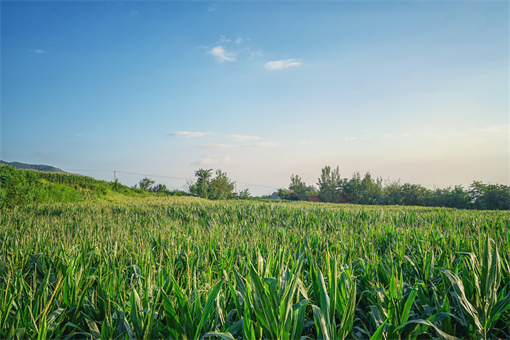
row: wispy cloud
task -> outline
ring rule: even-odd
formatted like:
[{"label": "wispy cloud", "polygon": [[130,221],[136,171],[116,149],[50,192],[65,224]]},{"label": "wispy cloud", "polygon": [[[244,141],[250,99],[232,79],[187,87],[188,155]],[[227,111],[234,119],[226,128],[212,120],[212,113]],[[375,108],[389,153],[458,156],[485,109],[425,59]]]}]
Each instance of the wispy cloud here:
[{"label": "wispy cloud", "polygon": [[241,142],[246,142],[255,140],[259,140],[262,138],[257,136],[239,135],[227,135],[227,138],[234,141]]},{"label": "wispy cloud", "polygon": [[207,144],[202,144],[196,145],[194,146],[198,148],[215,149],[230,149],[239,147],[241,147],[237,145],[225,144],[216,144],[211,143]]},{"label": "wispy cloud", "polygon": [[243,38],[240,37],[236,39],[235,42],[237,44],[241,44],[243,42]]},{"label": "wispy cloud", "polygon": [[211,5],[207,8],[208,13],[209,12],[213,12],[217,10],[218,8],[219,7],[215,4],[213,4]]},{"label": "wispy cloud", "polygon": [[221,35],[217,43],[218,44],[223,44],[228,43],[232,41],[231,39],[227,38],[226,37],[222,35],[222,37]]},{"label": "wispy cloud", "polygon": [[224,164],[228,164],[232,161],[229,155],[221,157],[213,156],[207,156],[202,158],[198,161],[193,164],[193,165],[206,166],[215,166]]},{"label": "wispy cloud", "polygon": [[264,147],[273,147],[279,145],[278,143],[270,142],[261,142],[257,143],[249,143],[233,145],[234,144],[223,144],[219,143],[199,144],[193,146],[197,148],[208,149],[238,149],[243,148]]},{"label": "wispy cloud", "polygon": [[177,137],[186,138],[193,138],[200,137],[214,134],[211,132],[201,132],[195,131],[197,132],[185,131],[181,131],[177,132],[174,132],[170,134]]},{"label": "wispy cloud", "polygon": [[286,59],[284,60],[270,61],[265,64],[265,68],[268,70],[279,70],[288,68],[293,67],[300,66],[302,63],[295,59]]},{"label": "wispy cloud", "polygon": [[236,61],[236,53],[231,52],[227,52],[222,46],[215,46],[217,47],[212,48],[208,53],[214,56],[218,62],[222,63],[223,62],[231,62]]},{"label": "wispy cloud", "polygon": [[32,49],[28,51],[35,54],[45,54],[46,52],[44,50],[40,49]]},{"label": "wispy cloud", "polygon": [[75,137],[79,138],[83,138],[87,136],[84,134],[75,134]]},{"label": "wispy cloud", "polygon": [[37,153],[39,156],[47,156],[51,154],[51,152],[47,151],[41,151]]},{"label": "wispy cloud", "polygon": [[135,10],[131,10],[131,16],[137,16],[139,13],[139,11]]},{"label": "wispy cloud", "polygon": [[278,143],[270,142],[261,142],[259,143],[255,143],[245,144],[244,147],[272,147],[280,145]]}]

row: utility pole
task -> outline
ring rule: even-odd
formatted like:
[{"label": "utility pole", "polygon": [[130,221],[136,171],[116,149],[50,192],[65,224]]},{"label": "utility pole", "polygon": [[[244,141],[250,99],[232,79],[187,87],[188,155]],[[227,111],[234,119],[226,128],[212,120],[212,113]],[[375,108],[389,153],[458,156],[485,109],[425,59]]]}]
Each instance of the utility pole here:
[{"label": "utility pole", "polygon": [[116,171],[114,171],[114,183],[116,180]]},{"label": "utility pole", "polygon": [[235,193],[237,196],[237,188],[236,183],[238,182],[234,181],[235,189]]}]

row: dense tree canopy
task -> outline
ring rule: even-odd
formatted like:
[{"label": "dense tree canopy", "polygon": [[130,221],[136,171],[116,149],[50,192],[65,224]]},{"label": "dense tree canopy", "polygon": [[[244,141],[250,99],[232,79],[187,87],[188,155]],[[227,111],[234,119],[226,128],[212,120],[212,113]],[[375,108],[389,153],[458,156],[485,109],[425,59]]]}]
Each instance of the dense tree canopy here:
[{"label": "dense tree canopy", "polygon": [[[381,177],[375,178],[368,172],[362,177],[359,172],[355,172],[350,179],[346,178],[341,178],[339,168],[332,168],[326,165],[322,170],[318,182],[319,189],[318,193],[321,201],[335,203],[341,201],[362,204],[409,205],[446,207],[464,209],[505,210],[510,210],[510,186],[498,184],[485,184],[475,180],[467,190],[459,185],[453,187],[441,188],[430,190],[418,184],[406,183],[402,184],[398,181],[388,182],[384,185]],[[284,189],[280,189],[280,198],[306,200],[308,195],[313,194],[313,187],[307,187],[300,176],[292,174],[289,189],[295,192],[287,195]]]},{"label": "dense tree canopy", "polygon": [[216,172],[216,177],[212,178],[212,169],[199,169],[195,171],[195,175],[198,181],[190,186],[190,193],[203,198],[216,199],[227,199],[233,197],[234,184],[228,177],[226,172],[222,172],[219,168]]}]

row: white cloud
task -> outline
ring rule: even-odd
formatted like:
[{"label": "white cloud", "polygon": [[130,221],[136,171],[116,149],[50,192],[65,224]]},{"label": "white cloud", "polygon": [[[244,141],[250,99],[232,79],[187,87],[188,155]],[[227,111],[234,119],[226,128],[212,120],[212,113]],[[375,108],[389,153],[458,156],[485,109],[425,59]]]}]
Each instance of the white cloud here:
[{"label": "white cloud", "polygon": [[87,136],[84,134],[76,134],[75,137],[79,138],[83,138]]},{"label": "white cloud", "polygon": [[218,42],[216,43],[221,44],[232,42],[231,41],[231,39],[229,39],[222,35],[222,37],[221,35]]},{"label": "white cloud", "polygon": [[243,42],[243,39],[239,37],[239,39],[238,37],[235,41],[236,44],[239,44]]},{"label": "white cloud", "polygon": [[216,144],[208,143],[210,144],[206,144],[196,145],[196,147],[201,148],[210,148],[227,149],[236,148],[240,146],[237,146],[229,144]]},{"label": "white cloud", "polygon": [[131,12],[131,16],[137,16],[139,13],[140,12],[136,10],[132,10]]},{"label": "white cloud", "polygon": [[44,50],[40,49],[36,49],[32,50],[29,50],[29,52],[37,54],[44,54],[45,52]]},{"label": "white cloud", "polygon": [[212,12],[217,10],[218,8],[219,7],[215,4],[213,4],[209,6],[207,10],[208,12]]},{"label": "white cloud", "polygon": [[211,132],[200,132],[182,131],[178,131],[180,132],[175,132],[171,134],[177,137],[188,138],[193,138],[200,137],[214,134]]},{"label": "white cloud", "polygon": [[262,142],[258,143],[247,144],[244,146],[263,147],[272,147],[280,145],[278,143],[270,142]]},{"label": "white cloud", "polygon": [[257,136],[239,135],[228,135],[227,138],[234,141],[242,142],[246,142],[256,140],[258,140],[262,138]]},{"label": "white cloud", "polygon": [[43,156],[47,156],[51,154],[51,152],[47,151],[42,151],[37,153],[39,154],[37,155]]},{"label": "white cloud", "polygon": [[253,57],[261,56],[263,55],[262,51],[252,51],[251,53],[250,51],[250,56]]},{"label": "white cloud", "polygon": [[231,160],[230,156],[219,157],[213,156],[208,156],[201,158],[199,161],[194,163],[200,166],[215,166],[223,164],[228,164],[232,161]]},{"label": "white cloud", "polygon": [[299,66],[303,63],[300,62],[295,59],[287,59],[283,60],[273,61],[267,62],[264,67],[268,70],[278,70],[287,68],[292,67]]},{"label": "white cloud", "polygon": [[212,54],[217,60],[219,62],[226,62],[224,61],[231,62],[236,61],[236,54],[231,52],[227,52],[222,46],[217,46],[213,48],[208,53]]}]

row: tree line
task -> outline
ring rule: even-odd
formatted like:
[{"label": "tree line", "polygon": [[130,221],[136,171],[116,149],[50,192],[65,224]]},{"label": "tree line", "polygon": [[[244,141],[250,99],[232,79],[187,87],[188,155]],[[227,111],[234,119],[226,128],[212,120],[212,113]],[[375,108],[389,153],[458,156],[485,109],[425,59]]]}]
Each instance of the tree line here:
[{"label": "tree line", "polygon": [[384,184],[381,177],[373,178],[369,171],[363,176],[358,172],[354,173],[350,179],[341,177],[339,167],[333,168],[325,165],[317,182],[318,188],[306,185],[298,175],[292,175],[290,184],[288,188],[293,193],[287,194],[285,189],[279,189],[279,197],[294,200],[306,200],[309,195],[318,195],[322,202],[340,203],[345,201],[358,204],[403,205],[446,207],[464,209],[499,210],[510,210],[510,186],[498,184],[485,184],[479,181],[474,181],[466,190],[462,185],[451,186],[446,188],[428,189],[418,184],[402,183],[398,180]]}]

